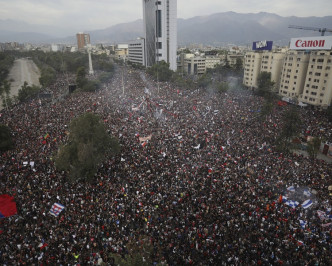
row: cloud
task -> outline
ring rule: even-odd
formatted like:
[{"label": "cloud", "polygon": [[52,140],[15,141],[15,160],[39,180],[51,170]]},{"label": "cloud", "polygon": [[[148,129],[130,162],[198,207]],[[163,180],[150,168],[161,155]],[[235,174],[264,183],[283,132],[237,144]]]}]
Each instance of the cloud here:
[{"label": "cloud", "polygon": [[[106,28],[119,23],[123,23],[133,21],[143,17],[142,0],[0,0],[0,19],[7,19],[20,20],[32,24],[37,24],[46,26],[51,25],[73,31],[80,31]],[[178,18],[189,18],[195,16],[200,16],[223,12],[232,11],[240,13],[253,13],[264,12],[275,13],[282,16],[320,16],[330,15],[332,8],[332,2],[329,0],[318,0],[314,1],[310,0],[280,0],[276,1],[256,0],[206,0],[202,1],[196,0],[178,0]]]}]

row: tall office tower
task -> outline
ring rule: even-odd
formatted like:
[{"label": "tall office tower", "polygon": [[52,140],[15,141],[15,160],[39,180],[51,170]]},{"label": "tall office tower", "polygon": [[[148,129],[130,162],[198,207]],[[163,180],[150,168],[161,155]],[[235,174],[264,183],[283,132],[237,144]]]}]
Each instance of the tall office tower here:
[{"label": "tall office tower", "polygon": [[88,34],[82,33],[84,32],[81,32],[76,34],[77,40],[78,50],[82,50],[83,49],[89,44],[90,44],[90,35]]},{"label": "tall office tower", "polygon": [[170,69],[175,71],[177,67],[177,62],[176,58],[177,52],[177,0],[163,0],[159,1],[155,0],[143,0],[143,11],[145,47],[146,66],[151,66],[161,61],[164,61],[170,64]]}]

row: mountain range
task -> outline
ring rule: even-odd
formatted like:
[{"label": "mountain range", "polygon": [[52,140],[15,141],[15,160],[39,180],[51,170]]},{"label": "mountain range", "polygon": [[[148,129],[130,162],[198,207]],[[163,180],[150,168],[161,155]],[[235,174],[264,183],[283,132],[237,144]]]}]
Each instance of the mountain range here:
[{"label": "mountain range", "polygon": [[[320,32],[316,31],[289,28],[289,25],[296,25],[309,27],[324,28],[332,24],[332,16],[320,17],[283,17],[275,14],[262,12],[260,13],[246,13],[225,12],[204,16],[199,16],[187,19],[178,19],[178,45],[196,44],[213,45],[217,46],[226,45],[250,45],[253,41],[264,40],[274,41],[274,44],[281,45],[287,45],[292,37],[320,36]],[[61,37],[61,29],[55,27],[51,28],[43,26],[32,25],[24,22],[9,20],[0,20],[0,42],[5,42],[16,41],[22,43],[26,42],[35,43],[57,43],[76,44],[76,32],[67,37]],[[90,36],[92,43],[124,43],[142,36],[143,34],[143,22],[141,19],[134,21],[115,25],[104,29],[91,31],[86,31]],[[327,32],[326,35],[332,35]]]}]

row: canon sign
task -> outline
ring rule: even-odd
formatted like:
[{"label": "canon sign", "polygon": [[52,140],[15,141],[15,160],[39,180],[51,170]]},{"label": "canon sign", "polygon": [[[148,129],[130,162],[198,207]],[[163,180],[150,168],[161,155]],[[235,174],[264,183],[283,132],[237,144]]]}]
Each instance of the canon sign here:
[{"label": "canon sign", "polygon": [[319,37],[310,37],[296,38],[292,38],[290,44],[290,49],[297,50],[328,50],[332,49],[332,36],[323,36]]}]

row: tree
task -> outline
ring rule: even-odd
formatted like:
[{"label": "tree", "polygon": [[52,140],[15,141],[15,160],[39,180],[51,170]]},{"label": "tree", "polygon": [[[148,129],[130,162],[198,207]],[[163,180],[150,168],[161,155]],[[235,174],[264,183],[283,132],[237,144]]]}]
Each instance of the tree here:
[{"label": "tree", "polygon": [[23,85],[22,87],[21,85],[21,89],[19,89],[18,95],[17,97],[20,102],[23,102],[36,95],[37,95],[40,90],[40,87],[34,85],[30,86],[29,86],[27,82],[25,81]]},{"label": "tree", "polygon": [[91,181],[99,166],[108,154],[119,152],[119,145],[117,140],[110,136],[107,132],[104,124],[103,124],[98,116],[92,113],[86,113],[71,122],[69,129],[69,143],[61,147],[59,152],[56,157],[55,161],[57,169],[61,170],[68,171],[70,180],[72,181],[79,180]]},{"label": "tree", "polygon": [[155,78],[153,79],[155,79],[162,82],[169,81],[170,81],[172,77],[174,72],[173,71],[169,69],[169,64],[164,61],[162,61],[148,68],[147,72]]},{"label": "tree", "polygon": [[41,73],[41,77],[39,79],[40,84],[45,87],[47,87],[51,85],[51,84],[55,82],[56,78],[56,72],[53,68],[49,67],[46,67],[42,69]]},{"label": "tree", "polygon": [[260,118],[262,119],[266,118],[266,116],[270,115],[272,113],[274,106],[273,102],[272,102],[265,100],[260,113]]},{"label": "tree", "polygon": [[218,86],[218,91],[222,93],[227,92],[229,89],[229,84],[226,82],[220,82]]},{"label": "tree", "polygon": [[284,113],[283,118],[283,122],[284,122],[282,130],[282,135],[285,139],[290,140],[291,138],[292,137],[298,135],[299,131],[300,133],[301,120],[299,116],[299,114],[296,108],[297,107],[292,107]]},{"label": "tree", "polygon": [[77,73],[76,82],[79,88],[83,88],[84,86],[87,82],[86,75],[86,71],[85,67],[80,67],[77,69]]},{"label": "tree", "polygon": [[0,86],[0,95],[7,110],[8,110],[8,106],[10,101],[10,96],[9,98],[10,92],[10,88],[11,88],[10,84],[8,80],[4,80],[2,86]]},{"label": "tree", "polygon": [[327,114],[329,122],[332,122],[332,105],[330,105],[327,110]]},{"label": "tree", "polygon": [[99,89],[100,87],[100,82],[96,80],[97,81],[88,81],[83,85],[82,90],[88,92],[93,92]]},{"label": "tree", "polygon": [[265,98],[266,98],[270,97],[273,92],[274,82],[271,81],[271,73],[265,72],[261,72],[258,76],[258,81],[257,79],[258,86],[257,91],[257,95],[262,96]]},{"label": "tree", "polygon": [[278,149],[283,152],[287,152],[289,149],[291,138],[297,136],[299,133],[301,128],[300,127],[302,122],[301,122],[298,111],[293,106],[292,108],[286,111],[283,116],[282,120],[283,124],[281,132],[277,140]]},{"label": "tree", "polygon": [[243,60],[241,58],[237,58],[236,61],[236,63],[234,67],[236,72],[240,73],[241,71],[242,73],[243,67]]},{"label": "tree", "polygon": [[316,159],[321,145],[321,139],[316,137],[315,137],[308,141],[307,149],[308,155],[309,153],[310,158],[315,159]]},{"label": "tree", "polygon": [[202,77],[201,75],[197,81],[198,86],[202,88],[207,88],[212,82],[211,75],[206,73],[202,75]]},{"label": "tree", "polygon": [[11,131],[9,127],[5,125],[0,124],[0,151],[3,152],[11,149],[14,148],[14,143],[12,139]]}]

